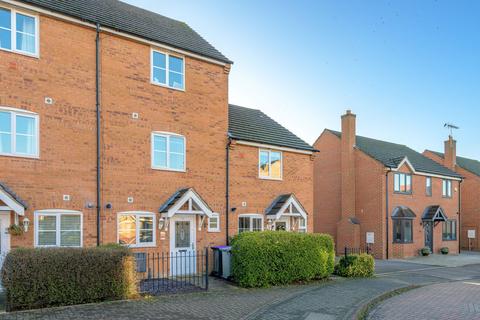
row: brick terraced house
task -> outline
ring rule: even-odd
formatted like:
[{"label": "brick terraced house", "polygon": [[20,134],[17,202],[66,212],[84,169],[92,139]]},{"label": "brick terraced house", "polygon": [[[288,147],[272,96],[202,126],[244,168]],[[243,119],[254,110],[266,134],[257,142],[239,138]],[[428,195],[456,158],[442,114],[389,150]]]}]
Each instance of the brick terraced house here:
[{"label": "brick terraced house", "polygon": [[314,231],[329,233],[336,239],[337,252],[342,253],[345,247],[366,249],[368,238],[369,246],[377,258],[401,258],[415,256],[422,247],[430,247],[432,251],[437,253],[441,247],[448,247],[451,253],[458,253],[457,222],[460,216],[459,192],[462,175],[403,145],[373,139],[356,135],[356,116],[348,110],[341,120],[342,132],[325,129],[313,146],[321,152],[314,158]]},{"label": "brick terraced house", "polygon": [[[444,153],[429,150],[425,150],[423,154],[437,162],[453,170],[464,177],[460,190],[461,200],[461,218],[458,223],[460,227],[460,243],[462,249],[471,250],[480,250],[480,242],[479,238],[480,226],[480,161],[458,156],[456,154],[456,141],[449,135],[449,139],[444,142]],[[447,228],[444,232],[448,232]]]},{"label": "brick terraced house", "polygon": [[[116,242],[143,251],[151,250],[177,252],[224,244],[228,237],[240,231],[270,228],[309,231],[313,230],[313,148],[259,111],[228,105],[228,77],[232,62],[184,23],[114,0],[22,0],[0,0],[0,221],[2,254],[15,247],[77,247]],[[26,230],[22,235],[12,235],[3,231],[15,224]]]}]

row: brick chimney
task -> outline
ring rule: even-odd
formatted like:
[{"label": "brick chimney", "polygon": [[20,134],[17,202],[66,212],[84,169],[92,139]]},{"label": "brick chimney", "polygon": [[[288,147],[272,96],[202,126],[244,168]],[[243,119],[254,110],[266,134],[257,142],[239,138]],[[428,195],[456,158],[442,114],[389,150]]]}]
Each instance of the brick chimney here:
[{"label": "brick chimney", "polygon": [[444,165],[448,168],[452,170],[455,170],[456,164],[456,142],[451,135],[449,135],[449,139],[444,142]]},{"label": "brick chimney", "polygon": [[356,115],[351,112],[351,110],[347,110],[345,114],[341,118],[342,135],[341,136],[341,170],[342,174],[341,187],[341,195],[342,219],[350,218],[355,216],[356,207],[355,200],[355,167],[354,148],[356,144]]}]

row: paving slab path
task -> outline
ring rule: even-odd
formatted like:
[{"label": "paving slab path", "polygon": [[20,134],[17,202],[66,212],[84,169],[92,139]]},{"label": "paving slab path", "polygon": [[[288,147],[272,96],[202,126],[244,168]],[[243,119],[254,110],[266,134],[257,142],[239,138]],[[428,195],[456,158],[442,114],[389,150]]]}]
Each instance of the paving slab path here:
[{"label": "paving slab path", "polygon": [[[445,283],[455,281],[466,281],[480,279],[480,265],[450,268],[391,261],[377,261],[376,276],[370,279],[349,279],[335,278],[329,281],[318,282],[305,285],[297,285],[260,289],[243,289],[231,286],[220,281],[215,282],[211,291],[202,293],[182,294],[132,301],[125,301],[56,308],[4,314],[0,315],[0,319],[156,319],[304,319],[312,320],[351,319],[362,306],[373,298],[391,290],[412,285],[428,285]],[[382,319],[379,312],[376,319]]]}]

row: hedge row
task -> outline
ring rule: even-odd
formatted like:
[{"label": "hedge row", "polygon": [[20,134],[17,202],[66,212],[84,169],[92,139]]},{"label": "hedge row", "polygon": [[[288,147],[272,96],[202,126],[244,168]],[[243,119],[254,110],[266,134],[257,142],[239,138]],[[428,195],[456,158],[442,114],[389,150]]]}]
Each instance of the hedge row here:
[{"label": "hedge row", "polygon": [[374,259],[372,255],[367,254],[359,254],[348,255],[341,258],[338,263],[335,267],[335,274],[344,277],[369,277],[373,276],[375,267]]},{"label": "hedge row", "polygon": [[21,310],[57,306],[87,303],[110,300],[131,298],[137,295],[136,277],[134,259],[127,248],[115,246],[92,248],[52,248],[16,249],[11,251],[6,257],[2,271],[2,283],[6,290],[6,305],[7,311]]},{"label": "hedge row", "polygon": [[234,280],[242,287],[261,287],[286,284],[298,281],[308,281],[327,277],[333,272],[335,257],[333,240],[329,235],[317,234],[296,233],[280,231],[265,231],[261,232],[244,232],[234,237],[232,241],[232,273]]}]

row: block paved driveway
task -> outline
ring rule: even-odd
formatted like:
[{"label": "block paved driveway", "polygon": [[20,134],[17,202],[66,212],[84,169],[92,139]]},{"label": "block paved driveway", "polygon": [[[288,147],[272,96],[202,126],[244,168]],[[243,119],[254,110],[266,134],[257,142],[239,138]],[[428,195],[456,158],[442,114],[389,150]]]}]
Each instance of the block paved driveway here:
[{"label": "block paved driveway", "polygon": [[[0,315],[0,319],[179,319],[304,319],[311,320],[352,319],[356,311],[363,305],[375,297],[390,290],[411,285],[446,285],[443,290],[447,290],[448,285],[470,282],[480,282],[480,265],[451,268],[414,264],[395,261],[391,262],[377,261],[377,277],[370,279],[359,279],[355,280],[341,279],[310,284],[262,289],[240,289],[217,281],[208,293],[181,294],[134,301],[125,301],[56,308]],[[382,314],[382,305],[371,314],[372,319],[391,319]],[[457,296],[464,294],[471,294],[469,290],[459,289]],[[413,294],[422,288],[404,294]],[[471,308],[475,309],[479,306],[472,303]],[[480,285],[473,288],[480,290]]]}]

